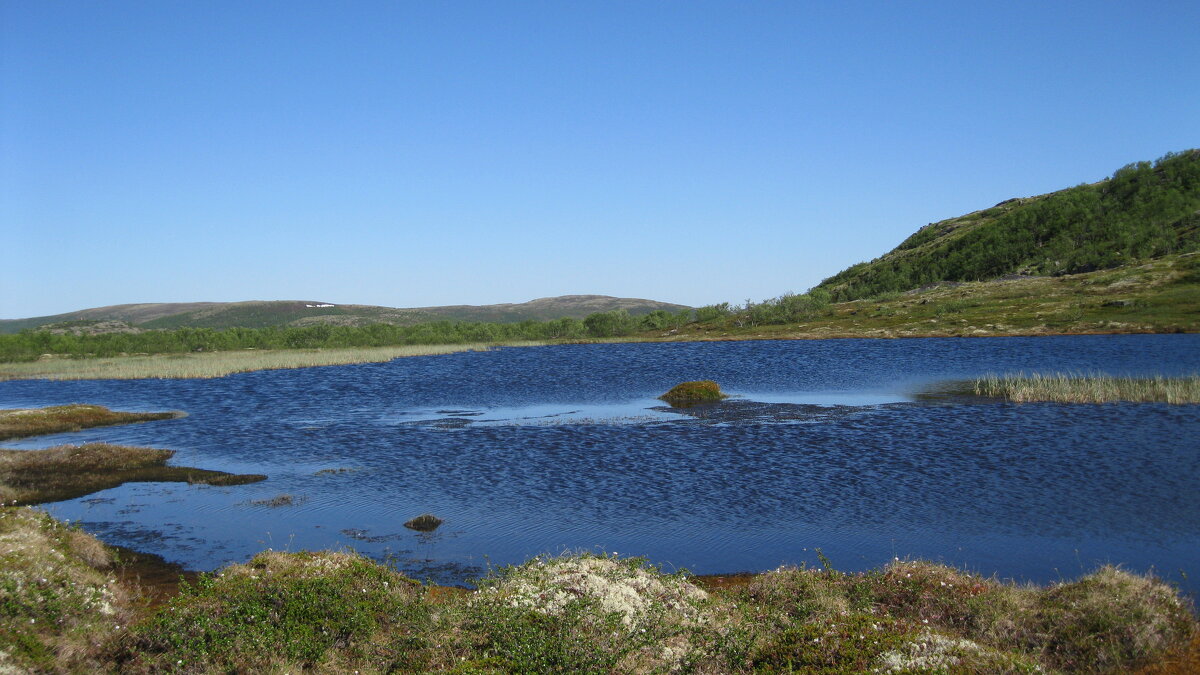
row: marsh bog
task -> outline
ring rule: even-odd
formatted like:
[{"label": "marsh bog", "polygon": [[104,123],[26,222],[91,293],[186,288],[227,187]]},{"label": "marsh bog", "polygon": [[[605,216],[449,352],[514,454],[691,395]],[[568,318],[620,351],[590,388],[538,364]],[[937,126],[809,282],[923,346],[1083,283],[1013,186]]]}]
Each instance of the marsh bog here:
[{"label": "marsh bog", "polygon": [[[53,515],[80,523],[109,543],[152,552],[196,570],[244,561],[264,548],[299,550],[347,547],[394,563],[411,577],[460,584],[492,564],[519,563],[539,553],[584,549],[645,555],[655,562],[705,575],[817,562],[815,547],[845,571],[876,567],[896,557],[925,557],[989,575],[1043,582],[1075,577],[1105,562],[1157,573],[1194,594],[1200,573],[1200,453],[1200,406],[1155,404],[1064,405],[922,395],[944,381],[1008,372],[1098,372],[1116,375],[1181,375],[1200,372],[1200,337],[1195,334],[971,339],[854,340],[572,345],[502,349],[330,367],[245,373],[207,380],[12,381],[0,383],[0,408],[87,402],[122,410],[184,410],[188,417],[7,442],[9,448],[44,448],[66,443],[107,442],[175,450],[172,463],[271,478],[240,487],[138,482],[47,506]],[[654,398],[682,380],[716,380],[731,399],[677,410]],[[405,529],[404,522],[429,512],[445,521],[432,533]],[[294,497],[286,506],[259,505],[284,494]]]}]

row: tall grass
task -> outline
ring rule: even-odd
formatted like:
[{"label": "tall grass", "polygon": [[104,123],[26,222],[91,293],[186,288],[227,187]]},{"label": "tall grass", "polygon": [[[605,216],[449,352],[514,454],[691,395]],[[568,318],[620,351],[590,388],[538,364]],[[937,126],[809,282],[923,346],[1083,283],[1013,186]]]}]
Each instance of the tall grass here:
[{"label": "tall grass", "polygon": [[0,364],[0,380],[35,379],[76,380],[80,379],[213,378],[241,372],[387,361],[400,357],[433,355],[467,351],[486,351],[490,346],[481,343],[446,345],[425,345],[332,349],[249,350],[79,359],[53,358],[35,362]]},{"label": "tall grass", "polygon": [[1092,374],[1027,374],[1003,375],[989,374],[976,380],[973,391],[978,395],[1004,398],[1016,402],[1031,402],[1040,401],[1074,403],[1137,402],[1164,402],[1172,404],[1200,403],[1200,375],[1171,378],[1159,376],[1148,378],[1123,378]]}]

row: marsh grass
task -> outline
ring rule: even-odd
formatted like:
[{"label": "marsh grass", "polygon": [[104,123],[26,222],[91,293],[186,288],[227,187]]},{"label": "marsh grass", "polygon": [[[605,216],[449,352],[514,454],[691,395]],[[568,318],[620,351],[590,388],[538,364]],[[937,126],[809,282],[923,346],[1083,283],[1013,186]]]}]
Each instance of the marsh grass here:
[{"label": "marsh grass", "polygon": [[39,450],[18,450],[0,449],[0,502],[25,505],[67,500],[131,482],[182,482],[226,486],[264,481],[267,476],[254,474],[244,475],[185,467],[166,466],[166,461],[174,455],[174,451],[99,443],[65,445]]},{"label": "marsh grass", "polygon": [[175,418],[183,416],[183,412],[117,412],[98,405],[73,404],[32,409],[10,409],[0,410],[0,440],[39,435],[82,430],[88,428]]},{"label": "marsh grass", "polygon": [[1161,377],[1145,378],[1123,378],[1100,375],[1068,374],[1034,374],[1029,375],[1019,374],[1002,376],[990,374],[977,379],[973,386],[974,394],[1002,398],[1016,402],[1034,402],[1039,401],[1073,403],[1139,402],[1163,402],[1171,404],[1200,404],[1200,375],[1172,378]]},{"label": "marsh grass", "polygon": [[445,354],[466,351],[486,351],[490,346],[481,344],[428,345],[333,349],[246,350],[154,355],[125,356],[104,358],[51,358],[27,363],[0,363],[0,380],[28,379],[76,380],[80,379],[217,378],[236,373],[275,369],[286,369],[385,361],[405,357]]}]

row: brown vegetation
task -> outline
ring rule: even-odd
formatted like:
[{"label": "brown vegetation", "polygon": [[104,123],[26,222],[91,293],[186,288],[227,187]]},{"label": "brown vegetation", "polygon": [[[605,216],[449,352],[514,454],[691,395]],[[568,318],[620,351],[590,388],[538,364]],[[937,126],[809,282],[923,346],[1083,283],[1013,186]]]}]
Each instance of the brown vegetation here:
[{"label": "brown vegetation", "polygon": [[72,499],[129,482],[183,482],[225,486],[257,482],[267,479],[263,474],[240,475],[194,468],[166,466],[166,462],[175,451],[97,443],[81,445],[63,445],[41,450],[18,450],[0,449],[0,502],[28,505]]},{"label": "brown vegetation", "polygon": [[30,436],[75,431],[87,428],[175,418],[183,416],[182,412],[118,412],[99,405],[72,404],[33,409],[0,409],[0,440]]}]

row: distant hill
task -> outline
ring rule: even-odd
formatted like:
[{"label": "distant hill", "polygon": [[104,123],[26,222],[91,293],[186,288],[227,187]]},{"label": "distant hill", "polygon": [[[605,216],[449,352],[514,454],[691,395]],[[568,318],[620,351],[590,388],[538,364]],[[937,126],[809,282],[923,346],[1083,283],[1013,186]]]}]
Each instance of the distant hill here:
[{"label": "distant hill", "polygon": [[474,306],[467,305],[403,308],[363,305],[344,305],[315,301],[270,301],[125,304],[86,309],[57,315],[0,321],[0,333],[17,333],[24,329],[51,325],[91,324],[114,321],[143,329],[169,329],[183,327],[227,328],[234,327],[260,328],[274,326],[299,326],[315,324],[351,325],[355,326],[382,323],[405,325],[441,320],[464,321],[482,321],[504,323],[569,317],[581,319],[593,313],[623,309],[637,317],[659,309],[674,312],[688,308],[683,305],[648,300],[597,295],[568,295],[533,300],[529,302]]},{"label": "distant hill", "polygon": [[888,253],[872,261],[854,265],[819,284],[837,302],[866,298],[891,292],[906,291],[941,282],[985,281],[1008,275],[1056,276],[1113,268],[1166,255],[1200,251],[1200,149],[1169,154],[1152,163],[1140,162],[1122,167],[1109,179],[1034,197],[1007,199],[996,206],[925,226]]}]

